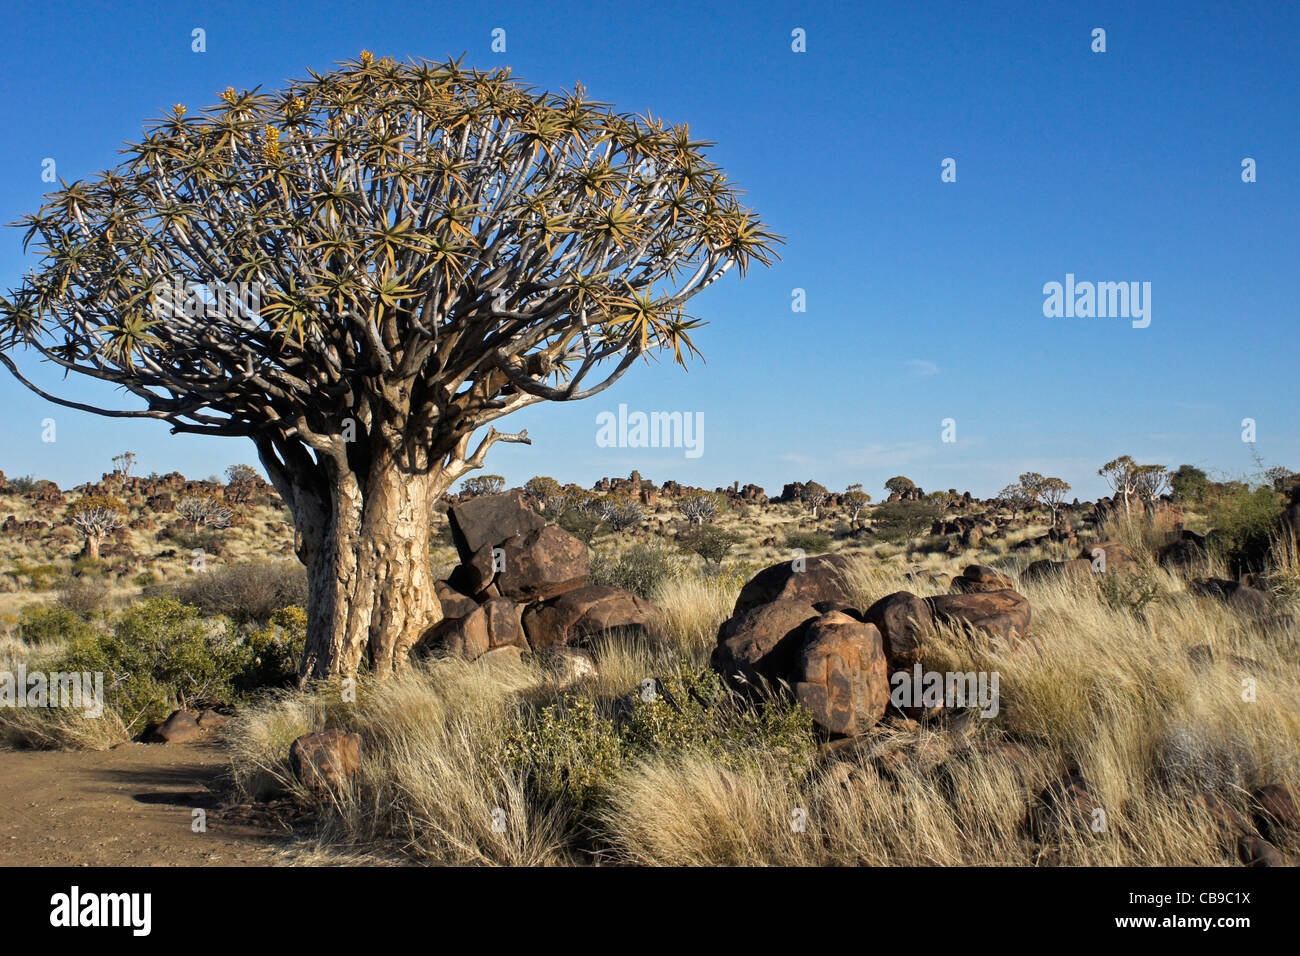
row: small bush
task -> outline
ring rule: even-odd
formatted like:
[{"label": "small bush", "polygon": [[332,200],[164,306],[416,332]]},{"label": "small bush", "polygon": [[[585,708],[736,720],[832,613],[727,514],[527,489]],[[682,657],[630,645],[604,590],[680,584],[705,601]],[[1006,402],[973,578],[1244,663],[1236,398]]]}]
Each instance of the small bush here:
[{"label": "small bush", "polygon": [[754,766],[756,760],[774,760],[797,781],[808,777],[817,762],[817,744],[810,714],[790,700],[774,698],[759,706],[727,689],[715,671],[698,671],[681,661],[676,672],[657,682],[653,692],[637,691],[625,698],[621,709],[613,716],[601,713],[592,699],[568,696],[562,703],[543,708],[539,716],[529,722],[527,715],[503,737],[501,758],[506,765],[522,774],[546,799],[565,801],[587,814],[600,802],[619,774],[650,757],[705,757],[728,769],[741,770]]},{"label": "small bush", "polygon": [[712,525],[705,524],[692,527],[681,535],[679,540],[683,548],[697,555],[715,566],[719,566],[742,539],[738,533]]},{"label": "small bush", "polygon": [[1102,601],[1113,610],[1126,611],[1137,617],[1142,617],[1147,607],[1163,597],[1163,591],[1154,572],[1146,567],[1132,573],[1111,572],[1094,575]]},{"label": "small bush", "polygon": [[102,579],[86,577],[72,577],[63,583],[59,590],[58,605],[67,608],[83,618],[88,619],[104,611],[108,602],[109,587]]},{"label": "small bush", "polygon": [[1212,529],[1208,543],[1225,561],[1234,575],[1262,571],[1267,561],[1273,537],[1276,533],[1284,511],[1281,497],[1270,488],[1260,487],[1253,490],[1240,487],[1217,498],[1210,509],[1209,519]]},{"label": "small bush", "polygon": [[681,557],[658,545],[637,545],[630,548],[616,559],[611,559],[600,553],[593,554],[588,581],[590,585],[601,585],[622,588],[648,600],[662,583],[681,574]]},{"label": "small bush", "polygon": [[59,576],[59,569],[55,564],[29,565],[20,561],[4,573],[16,582],[21,582],[25,577],[30,589],[37,591],[50,590]]},{"label": "small bush", "polygon": [[172,593],[182,603],[193,606],[210,615],[224,615],[239,623],[269,621],[278,610],[290,606],[305,606],[307,602],[307,587],[305,570],[297,561],[257,561],[214,568],[195,575],[173,588]]},{"label": "small bush", "polygon": [[922,502],[899,501],[884,503],[877,507],[872,515],[872,530],[877,540],[884,542],[899,542],[927,534],[934,521],[944,513],[942,508],[930,503]]},{"label": "small bush", "polygon": [[243,673],[234,682],[240,690],[254,690],[266,687],[282,687],[291,684],[297,678],[297,669],[304,653],[307,624],[307,612],[300,606],[289,606],[276,611],[271,617],[267,626],[252,631],[246,638],[250,658]]},{"label": "small bush", "polygon": [[829,551],[832,545],[832,539],[830,534],[818,531],[792,531],[785,536],[785,545],[788,550],[799,550],[805,553],[814,555],[823,554]]},{"label": "small bush", "polygon": [[575,507],[569,507],[562,511],[556,522],[562,529],[590,545],[600,524],[599,517],[591,513],[582,511]]},{"label": "small bush", "polygon": [[72,642],[94,633],[93,627],[79,614],[66,606],[30,606],[23,609],[19,617],[18,632],[20,639],[28,645],[36,645]]},{"label": "small bush", "polygon": [[152,598],[124,613],[109,632],[90,632],[69,643],[65,658],[57,670],[103,672],[106,702],[120,714],[125,724],[138,732],[146,722],[160,720],[178,706],[201,707],[229,703],[234,697],[233,681],[249,668],[251,654],[248,648],[231,640],[224,620],[203,620],[197,609],[168,598]]}]

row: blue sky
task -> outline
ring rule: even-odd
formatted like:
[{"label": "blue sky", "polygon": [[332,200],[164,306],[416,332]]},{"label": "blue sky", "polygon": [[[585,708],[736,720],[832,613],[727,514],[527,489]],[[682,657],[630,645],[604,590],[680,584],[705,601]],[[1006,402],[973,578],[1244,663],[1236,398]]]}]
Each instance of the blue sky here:
[{"label": "blue sky", "polygon": [[[636,369],[613,388],[586,402],[530,408],[509,421],[532,435],[533,446],[497,445],[485,469],[519,483],[536,473],[582,483],[630,472],[709,487],[751,480],[775,494],[784,482],[813,478],[835,490],[859,481],[876,497],[887,477],[902,472],[923,486],[990,494],[1028,469],[1066,478],[1082,498],[1105,493],[1095,469],[1116,454],[1234,474],[1254,470],[1253,456],[1300,469],[1297,231],[1300,227],[1300,6],[1293,3],[690,3],[422,3],[24,4],[7,10],[0,109],[8,135],[0,154],[0,221],[11,222],[39,206],[45,157],[69,181],[117,164],[119,146],[170,104],[210,105],[224,87],[272,86],[369,49],[379,56],[442,58],[463,53],[478,67],[508,65],[533,87],[557,89],[581,80],[592,95],[628,112],[650,111],[718,144],[712,154],[786,243],[776,267],[726,279],[692,301],[692,311],[711,323],[695,337],[707,360],[684,372],[667,362]],[[134,450],[141,470],[205,476],[256,456],[247,440],[171,436],[164,424],[106,419],[48,405],[1,373],[0,400],[7,412],[0,469],[74,484],[99,477],[119,451]],[[1043,286],[1070,273],[1080,280],[1151,282],[1151,325],[1138,329],[1124,318],[1045,318]],[[703,455],[688,459],[682,449],[599,448],[595,416],[626,402],[630,410],[703,412]],[[16,286],[25,264],[17,228],[0,231],[0,288]],[[73,398],[123,401],[109,390],[35,369],[37,381]],[[506,29],[507,53],[491,53],[492,29]],[[207,30],[207,52],[190,52],[193,28]],[[956,159],[956,183],[941,182],[941,161]],[[1256,420],[1257,443],[1242,442],[1242,419]],[[1256,160],[1257,182],[1242,183],[1241,161]],[[791,51],[793,29],[806,30],[807,52]],[[1106,53],[1090,50],[1096,27],[1106,29]],[[41,441],[44,418],[56,419],[56,442]],[[807,311],[791,311],[793,289],[805,289]],[[956,442],[941,441],[944,419],[954,420]]]}]

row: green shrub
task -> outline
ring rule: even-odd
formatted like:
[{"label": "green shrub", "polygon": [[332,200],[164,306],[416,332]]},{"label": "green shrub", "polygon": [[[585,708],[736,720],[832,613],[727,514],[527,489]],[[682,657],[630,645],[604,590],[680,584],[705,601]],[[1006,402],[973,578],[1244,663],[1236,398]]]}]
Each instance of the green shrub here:
[{"label": "green shrub", "polygon": [[307,602],[307,586],[305,569],[295,560],[259,561],[214,567],[207,571],[195,574],[171,589],[171,594],[179,601],[197,608],[209,615],[224,615],[239,623],[268,621],[279,609],[291,606],[305,606]]},{"label": "green shrub", "polygon": [[93,627],[80,615],[68,607],[56,605],[52,606],[29,606],[23,609],[19,618],[18,633],[21,640],[30,645],[72,642],[94,633]]},{"label": "green shrub", "polygon": [[71,642],[59,670],[103,672],[106,702],[117,710],[128,727],[138,730],[147,722],[161,719],[178,706],[201,707],[229,703],[234,697],[233,682],[250,667],[251,649],[231,639],[224,619],[204,620],[196,609],[169,598],[154,598],[137,605],[118,618],[111,631],[88,633]]},{"label": "green shrub", "polygon": [[679,539],[682,547],[716,566],[720,566],[735,546],[743,539],[738,533],[712,525],[696,525],[683,533]]},{"label": "green shrub", "polygon": [[873,533],[878,540],[885,542],[898,542],[926,535],[934,521],[944,513],[942,508],[928,502],[898,501],[884,503],[877,507],[871,516]]},{"label": "green shrub", "polygon": [[617,774],[650,756],[704,756],[732,770],[743,770],[775,756],[795,780],[807,778],[817,761],[817,745],[810,713],[786,697],[775,697],[761,704],[741,697],[727,688],[712,670],[696,671],[683,661],[676,672],[660,680],[650,694],[639,690],[625,699],[616,715],[603,714],[592,699],[570,696],[560,703],[543,708],[534,718],[522,711],[519,722],[503,736],[499,759],[519,773],[545,798],[573,805],[583,814],[598,804]]},{"label": "green shrub", "polygon": [[659,545],[634,545],[616,559],[612,559],[598,552],[593,554],[588,580],[589,584],[622,588],[650,601],[660,585],[668,579],[678,576],[682,570],[682,557]]},{"label": "green shrub", "polygon": [[253,690],[265,687],[283,687],[296,680],[298,666],[304,653],[307,625],[307,612],[300,606],[289,606],[276,611],[271,617],[268,625],[250,632],[247,637],[250,659],[244,672],[238,676],[235,685],[242,690]]},{"label": "green shrub", "polygon": [[818,531],[792,531],[785,536],[785,545],[788,550],[799,550],[811,555],[823,554],[830,550],[832,543],[832,539],[830,534]]},{"label": "green shrub", "polygon": [[580,510],[576,507],[568,507],[560,514],[556,521],[559,527],[590,545],[600,524],[600,517],[594,514]]},{"label": "green shrub", "polygon": [[522,773],[527,781],[545,798],[574,805],[580,812],[593,804],[625,761],[625,755],[613,721],[598,713],[591,698],[568,697],[562,703],[545,707],[533,720],[523,720],[503,736],[499,758],[511,768]]},{"label": "green shrub", "polygon": [[778,694],[758,703],[728,689],[714,670],[696,670],[683,660],[674,672],[659,680],[654,694],[637,693],[632,696],[631,707],[620,729],[627,747],[638,752],[680,756],[703,755],[730,769],[739,771],[758,766],[757,758],[777,759],[794,780],[802,780],[812,771],[818,757],[811,713],[787,697]]},{"label": "green shrub", "polygon": [[1279,527],[1284,511],[1283,498],[1270,488],[1260,487],[1252,490],[1239,486],[1217,497],[1210,506],[1209,519],[1212,530],[1209,536],[1209,544],[1225,561],[1234,575],[1262,571],[1266,564],[1272,539]]},{"label": "green shrub", "polygon": [[1138,617],[1142,617],[1147,607],[1152,603],[1162,598],[1164,593],[1154,573],[1149,568],[1141,568],[1135,572],[1129,573],[1110,572],[1094,575],[1103,602],[1113,610],[1126,611]]}]

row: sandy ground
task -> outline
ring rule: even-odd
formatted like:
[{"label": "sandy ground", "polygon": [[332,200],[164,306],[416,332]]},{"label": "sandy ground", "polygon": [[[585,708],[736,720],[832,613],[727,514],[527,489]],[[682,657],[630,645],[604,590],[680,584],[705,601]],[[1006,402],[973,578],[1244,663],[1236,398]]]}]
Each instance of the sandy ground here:
[{"label": "sandy ground", "polygon": [[[218,780],[226,761],[220,746],[210,743],[154,745],[130,743],[104,752],[0,752],[0,866],[264,866],[282,863],[286,841],[273,830],[251,826],[219,808]],[[205,809],[207,832],[193,832],[193,810]]]}]

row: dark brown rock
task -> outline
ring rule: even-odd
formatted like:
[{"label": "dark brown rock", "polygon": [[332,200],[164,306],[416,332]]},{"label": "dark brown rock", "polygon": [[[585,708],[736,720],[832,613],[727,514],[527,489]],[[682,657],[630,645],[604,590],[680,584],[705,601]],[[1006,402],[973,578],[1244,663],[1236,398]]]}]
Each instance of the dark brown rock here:
[{"label": "dark brown rock", "polygon": [[1091,561],[1084,559],[1074,559],[1060,562],[1043,559],[1031,563],[1020,574],[1021,580],[1025,582],[1046,580],[1058,576],[1067,576],[1073,578],[1086,578],[1095,573]]},{"label": "dark brown rock", "polygon": [[1014,582],[1006,576],[989,567],[978,565],[971,565],[965,569],[961,575],[953,578],[951,584],[951,590],[956,593],[979,593],[989,591],[1014,589]]},{"label": "dark brown rock", "polygon": [[1058,840],[1071,831],[1086,835],[1097,835],[1106,831],[1104,811],[1087,780],[1076,771],[1046,788],[1039,794],[1037,804],[1033,807],[1029,816],[1030,829],[1036,839],[1043,841]]},{"label": "dark brown rock", "polygon": [[742,682],[754,684],[764,681],[774,682],[790,679],[797,663],[807,624],[820,616],[810,603],[797,600],[779,600],[757,606],[733,617],[721,625],[711,661],[713,668],[729,679],[741,678]]},{"label": "dark brown rock", "polygon": [[1237,842],[1238,857],[1244,866],[1253,867],[1277,867],[1285,865],[1285,859],[1277,847],[1257,835],[1247,835],[1239,838]]},{"label": "dark brown rock", "polygon": [[448,511],[451,534],[462,563],[468,563],[476,553],[486,546],[491,547],[540,529],[546,525],[544,519],[526,505],[520,492],[511,492],[503,494],[478,497],[452,505]]},{"label": "dark brown rock", "polygon": [[202,732],[199,723],[194,714],[184,710],[177,710],[170,714],[150,735],[150,741],[160,743],[181,743],[200,739]]},{"label": "dark brown rock", "polygon": [[1096,573],[1116,572],[1121,573],[1130,573],[1139,569],[1139,561],[1130,549],[1114,540],[1105,540],[1085,547],[1078,556],[1078,560],[1088,560]]},{"label": "dark brown rock", "polygon": [[822,601],[851,603],[851,596],[846,589],[843,574],[850,561],[842,555],[828,555],[801,559],[803,570],[795,570],[795,561],[783,562],[760,571],[742,588],[733,610],[733,618],[757,606],[781,600],[797,600],[809,605]]},{"label": "dark brown rock", "polygon": [[889,702],[888,670],[879,631],[872,625],[863,623],[841,612],[831,612],[809,624],[800,653],[794,686],[796,697],[811,712],[817,725],[832,734],[853,735],[863,733],[881,718]]},{"label": "dark brown rock", "polygon": [[1009,647],[1015,647],[1028,636],[1031,618],[1031,611],[1028,599],[1011,589],[973,594],[955,594],[933,596],[925,599],[937,623],[944,623],[987,633],[999,643],[1004,643]]},{"label": "dark brown rock", "polygon": [[1266,616],[1269,611],[1269,603],[1267,595],[1262,591],[1240,582],[1216,578],[1207,578],[1193,581],[1190,587],[1194,593],[1220,600],[1235,611],[1244,615],[1259,617]]},{"label": "dark brown rock", "polygon": [[585,543],[557,526],[549,525],[538,530],[507,541],[501,546],[504,552],[503,568],[497,576],[496,583],[502,595],[524,603],[549,599],[582,586],[589,572],[589,549]]},{"label": "dark brown rock", "polygon": [[297,737],[290,747],[289,762],[295,777],[308,789],[318,793],[338,792],[360,767],[361,737],[357,734],[336,729]]},{"label": "dark brown rock", "polygon": [[545,603],[530,605],[523,614],[523,626],[529,642],[535,652],[548,647],[573,643],[616,628],[644,629],[660,614],[656,606],[623,589],[605,586],[589,586],[575,589]]},{"label": "dark brown rock", "polygon": [[1256,790],[1252,795],[1252,805],[1255,823],[1260,833],[1272,843],[1280,844],[1300,833],[1300,788],[1287,783],[1271,783]]},{"label": "dark brown rock", "polygon": [[931,629],[933,616],[930,607],[921,599],[908,591],[899,591],[882,598],[869,607],[863,614],[865,621],[877,627],[882,635],[885,652],[891,669],[904,669],[919,661],[924,637]]},{"label": "dark brown rock", "polygon": [[444,620],[455,620],[465,617],[477,607],[478,603],[470,597],[451,586],[448,582],[440,580],[435,582],[435,592],[440,602]]}]

